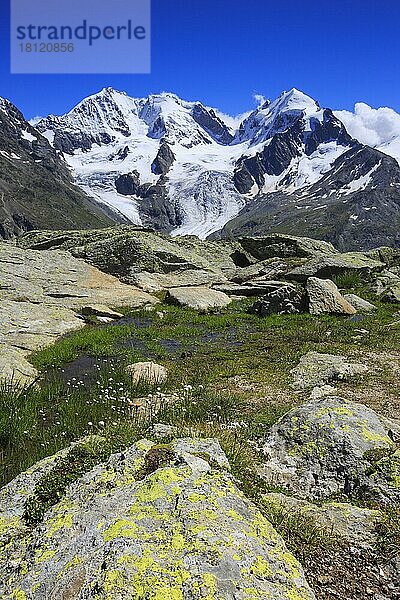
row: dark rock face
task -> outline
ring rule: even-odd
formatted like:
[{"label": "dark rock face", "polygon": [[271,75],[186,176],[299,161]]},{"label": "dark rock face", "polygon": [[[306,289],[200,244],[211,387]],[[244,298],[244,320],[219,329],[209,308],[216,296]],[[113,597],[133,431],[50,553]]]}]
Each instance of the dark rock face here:
[{"label": "dark rock face", "polygon": [[160,147],[156,157],[153,162],[151,168],[152,172],[158,175],[164,175],[168,172],[172,165],[175,160],[175,156],[168,144],[165,142],[163,142]]},{"label": "dark rock face", "polygon": [[287,169],[294,158],[299,157],[304,153],[310,155],[323,143],[334,141],[343,146],[352,146],[357,143],[347,132],[343,124],[335,117],[330,109],[324,109],[323,114],[323,119],[321,123],[317,118],[311,119],[311,131],[305,131],[305,122],[303,118],[303,113],[298,111],[293,114],[278,115],[274,122],[274,127],[276,131],[269,144],[265,146],[263,150],[252,157],[243,157],[238,161],[234,175],[234,181],[239,193],[248,193],[255,182],[261,189],[264,183],[264,175],[280,175]]},{"label": "dark rock face", "polygon": [[182,224],[182,217],[179,206],[170,199],[164,183],[160,181],[156,184],[145,184],[141,186],[139,192],[141,199],[138,206],[141,218],[144,225],[152,226],[156,231],[165,232],[169,232]]},{"label": "dark rock face", "polygon": [[368,250],[378,246],[389,246],[400,247],[400,168],[396,160],[376,150],[360,144],[356,144],[338,158],[333,164],[331,169],[319,180],[308,188],[290,194],[283,191],[260,195],[243,209],[236,218],[226,224],[221,233],[222,237],[257,235],[276,232],[328,240],[340,251],[357,250]]},{"label": "dark rock face", "polygon": [[139,173],[136,171],[132,171],[131,173],[120,175],[115,181],[115,185],[117,192],[123,195],[137,195],[139,191],[140,187],[140,182]]},{"label": "dark rock face", "polygon": [[318,148],[319,144],[336,140],[340,145],[347,146],[354,146],[357,142],[349,135],[341,121],[334,116],[333,112],[329,109],[325,109],[323,115],[323,121],[322,123],[316,119],[313,120],[311,133],[306,137],[305,148],[306,154],[310,155]]},{"label": "dark rock face", "polygon": [[73,184],[69,169],[60,155],[38,131],[26,121],[20,111],[8,101],[0,99],[0,237],[7,238],[35,229],[65,229],[109,226],[121,219],[110,211],[107,213],[98,203],[92,200],[81,190]]},{"label": "dark rock face", "polygon": [[302,154],[302,124],[299,120],[292,129],[282,133],[278,133],[274,135],[270,143],[261,152],[250,158],[242,157],[238,163],[234,178],[235,185],[238,185],[237,189],[242,193],[249,192],[254,182],[261,188],[264,182],[264,175],[280,175],[290,164],[293,158]]},{"label": "dark rock face", "polygon": [[306,304],[304,290],[291,284],[282,284],[255,302],[248,312],[253,314],[257,314],[262,317],[274,314],[296,314],[304,311]]},{"label": "dark rock face", "polygon": [[202,104],[196,103],[193,108],[192,115],[195,121],[213,137],[218,142],[222,144],[227,145],[231,143],[233,139],[233,136],[223,121],[217,116],[214,110],[205,108]]}]

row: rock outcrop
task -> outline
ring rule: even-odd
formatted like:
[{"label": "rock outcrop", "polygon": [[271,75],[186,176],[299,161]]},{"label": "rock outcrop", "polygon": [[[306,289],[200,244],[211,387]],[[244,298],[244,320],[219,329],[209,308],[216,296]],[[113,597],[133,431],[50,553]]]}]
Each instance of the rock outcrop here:
[{"label": "rock outcrop", "polygon": [[400,465],[395,445],[392,440],[393,435],[391,427],[398,429],[396,424],[380,417],[372,410],[364,405],[350,402],[338,397],[326,397],[306,404],[289,412],[271,428],[270,433],[266,435],[263,446],[265,460],[261,470],[261,476],[274,485],[284,487],[301,498],[316,500],[328,499],[332,494],[354,499],[372,500],[397,503],[400,499],[400,491],[397,485]]},{"label": "rock outcrop", "polygon": [[289,283],[287,283],[276,287],[267,294],[263,296],[251,307],[250,312],[264,316],[275,314],[297,314],[305,311],[305,302],[304,291],[296,286]]},{"label": "rock outcrop", "polygon": [[222,292],[204,287],[200,286],[198,287],[189,287],[173,288],[168,291],[166,298],[167,302],[201,311],[208,311],[214,309],[222,308],[227,306],[232,302],[231,298]]},{"label": "rock outcrop", "polygon": [[322,386],[329,383],[341,381],[347,381],[353,377],[367,373],[369,369],[366,365],[353,362],[343,356],[319,353],[310,351],[301,358],[298,365],[291,371],[293,378],[293,387],[296,389],[309,389]]},{"label": "rock outcrop", "polygon": [[80,315],[88,311],[100,313],[94,307],[100,304],[100,312],[104,315],[110,307],[123,307],[138,308],[148,304],[156,303],[157,299],[137,288],[122,283],[113,276],[105,274],[82,260],[74,258],[70,253],[60,250],[36,251],[23,249],[4,242],[0,246],[0,278],[3,283],[0,289],[0,376],[8,378],[12,377],[24,381],[33,379],[36,373],[25,357],[34,350],[53,344],[59,336],[82,327],[86,324]]},{"label": "rock outcrop", "polygon": [[57,468],[57,459],[48,459],[17,478],[0,492],[1,521],[0,592],[4,600],[21,599],[50,600],[81,600],[94,596],[100,600],[114,599],[183,600],[215,598],[233,599],[270,598],[277,600],[315,600],[299,563],[287,549],[282,539],[254,505],[238,490],[229,471],[227,461],[217,441],[184,439],[165,447],[143,439],[121,454],[114,455],[84,474],[68,487],[60,499],[35,523],[29,520],[27,505],[46,474]]}]

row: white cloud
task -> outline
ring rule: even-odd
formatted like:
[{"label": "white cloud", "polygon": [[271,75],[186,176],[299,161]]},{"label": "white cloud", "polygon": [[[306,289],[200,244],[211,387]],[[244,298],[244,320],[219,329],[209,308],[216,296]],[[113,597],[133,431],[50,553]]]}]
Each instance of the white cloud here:
[{"label": "white cloud", "polygon": [[344,110],[334,111],[336,116],[342,121],[351,135],[362,143],[375,148],[397,159],[400,165],[400,114],[388,107],[382,107],[375,109],[364,103],[355,103],[354,112]]},{"label": "white cloud", "polygon": [[343,122],[350,134],[364,144],[376,147],[385,144],[396,137],[400,137],[400,115],[391,108],[383,107],[375,109],[364,103],[357,103],[353,112],[343,110],[341,111],[335,111],[336,116]]},{"label": "white cloud", "polygon": [[264,104],[267,99],[264,95],[255,93],[253,96],[254,99],[257,104],[257,106],[262,106],[260,105]]},{"label": "white cloud", "polygon": [[229,115],[218,110],[214,108],[215,112],[227,126],[234,130],[238,128],[244,119],[248,117],[251,111],[250,111],[234,116]]}]

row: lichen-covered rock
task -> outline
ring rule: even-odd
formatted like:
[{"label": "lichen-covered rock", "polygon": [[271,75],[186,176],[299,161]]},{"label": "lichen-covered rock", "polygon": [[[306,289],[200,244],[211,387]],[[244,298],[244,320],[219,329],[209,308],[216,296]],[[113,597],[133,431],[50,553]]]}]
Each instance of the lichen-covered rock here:
[{"label": "lichen-covered rock", "polygon": [[382,516],[379,510],[360,508],[349,503],[335,502],[328,502],[318,505],[280,493],[269,493],[263,496],[263,503],[271,508],[300,518],[304,517],[314,522],[317,527],[325,529],[328,534],[341,538],[353,546],[374,547],[377,541],[376,526]]},{"label": "lichen-covered rock", "polygon": [[186,270],[169,273],[151,273],[144,271],[130,275],[130,281],[145,291],[150,293],[159,292],[172,288],[190,286],[205,286],[217,284],[221,284],[228,281],[224,275],[200,269],[195,270],[190,269]]},{"label": "lichen-covered rock", "polygon": [[201,270],[219,275],[236,270],[237,257],[245,254],[239,242],[215,242],[198,240],[197,236],[171,237],[137,226],[120,226],[100,230],[60,232],[54,231],[30,232],[18,239],[18,243],[21,247],[41,250],[48,248],[69,250],[74,256],[81,258],[105,272],[116,276],[130,284],[135,284],[136,275],[141,272],[167,274],[186,271]]},{"label": "lichen-covered rock", "polygon": [[196,286],[194,287],[187,287],[173,288],[169,290],[166,296],[166,301],[172,304],[186,307],[205,312],[213,309],[226,307],[232,302],[231,298],[222,292],[202,286]]},{"label": "lichen-covered rock", "polygon": [[356,273],[365,278],[369,277],[374,273],[381,271],[385,268],[385,263],[373,259],[365,253],[359,252],[349,252],[341,254],[327,254],[322,257],[317,257],[298,267],[291,271],[287,276],[289,279],[293,279],[299,281],[306,281],[309,277],[328,278],[341,274],[349,272]]},{"label": "lichen-covered rock", "polygon": [[197,440],[181,440],[166,449],[144,439],[122,454],[112,456],[107,462],[97,466],[70,486],[57,504],[45,513],[42,522],[20,536],[10,540],[0,554],[0,593],[3,600],[82,600],[91,598],[99,600],[221,600],[315,600],[299,563],[287,549],[282,539],[254,505],[237,489],[230,474],[215,459],[222,454],[217,441]]},{"label": "lichen-covered rock", "polygon": [[304,291],[296,286],[289,283],[285,284],[283,284],[277,286],[262,297],[250,308],[250,312],[262,316],[267,316],[273,314],[298,314],[305,308]]},{"label": "lichen-covered rock", "polygon": [[300,258],[330,255],[337,253],[337,250],[330,243],[305,237],[299,237],[278,233],[274,233],[264,236],[244,237],[240,238],[240,242],[245,251],[253,256],[258,260],[263,260],[274,257],[287,258],[295,257]]},{"label": "lichen-covered rock", "polygon": [[375,305],[358,296],[354,294],[344,294],[343,297],[350,305],[354,307],[358,313],[366,313],[375,311],[377,309]]},{"label": "lichen-covered rock", "polygon": [[395,452],[395,446],[390,436],[390,425],[386,419],[382,419],[371,409],[363,405],[350,402],[338,397],[326,397],[306,404],[287,413],[278,423],[273,426],[265,438],[263,448],[265,460],[260,473],[268,482],[284,487],[304,499],[321,499],[328,498],[333,494],[339,494],[350,497],[389,501],[400,499],[400,492],[389,478],[379,480],[374,474],[377,459]]},{"label": "lichen-covered rock", "polygon": [[316,387],[320,387],[331,382],[346,381],[355,376],[365,374],[368,370],[367,366],[359,363],[351,362],[348,358],[338,355],[325,354],[311,351],[301,357],[299,363],[291,372],[293,379],[293,387],[296,389],[307,389]]},{"label": "lichen-covered rock", "polygon": [[338,314],[353,315],[358,311],[341,295],[336,285],[330,279],[320,279],[316,277],[310,277],[307,281],[307,291],[309,303],[309,312],[314,315],[319,315],[324,313],[333,314]]}]

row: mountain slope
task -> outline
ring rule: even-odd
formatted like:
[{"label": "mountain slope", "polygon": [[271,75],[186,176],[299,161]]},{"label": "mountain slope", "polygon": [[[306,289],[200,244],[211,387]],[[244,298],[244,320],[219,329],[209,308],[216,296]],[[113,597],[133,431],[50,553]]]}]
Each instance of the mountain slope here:
[{"label": "mountain slope", "polygon": [[288,194],[283,191],[260,195],[257,200],[247,206],[239,215],[224,226],[219,237],[232,237],[263,234],[268,231],[310,236],[332,242],[339,250],[349,250],[368,249],[382,245],[400,246],[400,168],[396,160],[378,151],[358,143],[337,159],[330,170],[319,180],[307,188]]},{"label": "mountain slope", "polygon": [[0,238],[7,238],[36,228],[65,229],[78,226],[85,228],[106,226],[123,217],[112,218],[111,210],[109,215],[96,203],[73,184],[69,169],[58,153],[41,134],[26,121],[18,109],[6,100],[0,98]]}]

